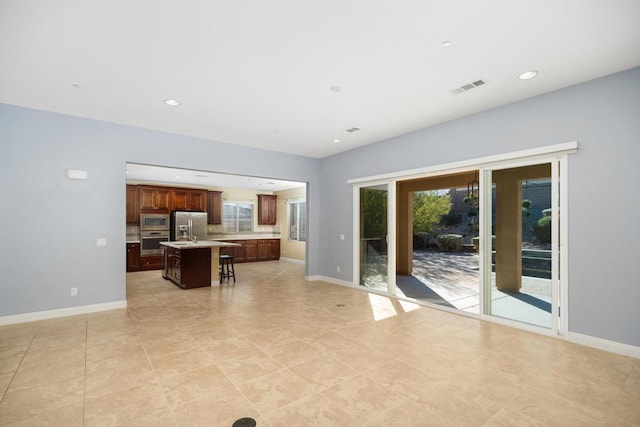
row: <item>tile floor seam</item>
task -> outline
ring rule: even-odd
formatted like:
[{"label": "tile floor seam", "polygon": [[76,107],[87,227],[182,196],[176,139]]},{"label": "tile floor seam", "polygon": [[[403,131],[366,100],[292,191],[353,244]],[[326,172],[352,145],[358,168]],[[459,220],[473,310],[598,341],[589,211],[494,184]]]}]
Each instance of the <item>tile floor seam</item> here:
[{"label": "tile floor seam", "polygon": [[11,379],[4,392],[3,393],[2,397],[0,400],[0,406],[9,392],[9,391],[22,364],[32,344],[35,339],[36,335],[37,332],[34,332],[34,333],[29,343],[29,344],[23,354],[18,365],[14,371]]},{"label": "tile floor seam", "polygon": [[[203,351],[212,362],[220,371],[225,377],[233,386],[243,397],[246,401],[250,403],[253,409],[266,421],[266,417],[244,393],[239,387],[239,385],[234,381],[229,376],[222,367],[221,368],[218,364],[205,348],[204,349],[201,343],[197,339],[199,349]],[[172,408],[171,411],[175,418],[174,410]],[[243,418],[243,416],[239,416],[237,419]],[[186,332],[193,338],[189,332],[185,331]],[[198,399],[196,397],[195,399],[191,399],[191,401]],[[177,420],[176,421],[176,425],[178,425]]]},{"label": "tile floor seam", "polygon": [[161,391],[163,396],[166,407],[171,414],[175,426],[178,426],[177,420],[175,416],[174,412],[170,405],[168,398],[164,389],[149,355],[143,343],[142,346],[143,349],[147,358],[147,361],[151,367],[155,377],[157,384]]},{"label": "tile floor seam", "polygon": [[87,375],[87,371],[88,349],[88,337],[89,321],[88,316],[86,321],[85,336],[85,360],[84,365],[83,388],[82,411],[82,425],[85,426],[86,406],[86,397]]},{"label": "tile floor seam", "polygon": [[[591,408],[591,406],[584,405],[569,398],[566,398],[555,393],[553,395],[553,399],[559,400],[563,402],[568,406],[581,408],[586,409]],[[589,416],[590,419],[604,426],[609,415],[609,411],[613,406],[612,404],[611,407],[608,411],[606,416],[604,417],[604,421],[598,420],[592,416]],[[537,384],[529,384],[529,388],[535,389],[541,393],[544,396],[545,390],[537,386]]]},{"label": "tile floor seam", "polygon": [[[266,423],[270,425],[267,420],[266,416],[267,415],[262,413],[259,408],[257,408],[255,404],[251,401],[241,389],[238,384],[234,382],[229,378],[228,378],[236,389],[243,397],[244,399],[250,403],[252,407],[260,416]],[[235,419],[240,419],[245,417],[242,414]],[[267,375],[269,374],[264,374]]]}]

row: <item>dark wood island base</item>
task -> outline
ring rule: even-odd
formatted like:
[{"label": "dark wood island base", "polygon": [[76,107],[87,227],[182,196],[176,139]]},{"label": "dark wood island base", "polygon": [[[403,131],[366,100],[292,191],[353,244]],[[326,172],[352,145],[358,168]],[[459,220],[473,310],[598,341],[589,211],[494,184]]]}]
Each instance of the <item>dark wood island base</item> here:
[{"label": "dark wood island base", "polygon": [[163,277],[184,289],[211,286],[211,254],[212,248],[196,248],[184,250],[169,247],[165,247],[164,262],[164,270]]},{"label": "dark wood island base", "polygon": [[216,286],[220,284],[219,271],[219,263],[220,249],[223,247],[232,247],[240,245],[228,242],[208,241],[192,242],[184,241],[176,242],[163,242],[159,243],[164,247],[164,267],[162,275],[164,278],[171,281],[178,286],[184,289],[188,289],[215,285]]}]

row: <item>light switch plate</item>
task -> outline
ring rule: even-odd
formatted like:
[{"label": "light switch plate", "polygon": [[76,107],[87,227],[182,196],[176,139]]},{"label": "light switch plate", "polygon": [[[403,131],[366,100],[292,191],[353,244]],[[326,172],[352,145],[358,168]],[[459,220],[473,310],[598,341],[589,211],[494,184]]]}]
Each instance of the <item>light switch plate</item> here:
[{"label": "light switch plate", "polygon": [[107,246],[107,239],[105,238],[97,238],[97,245],[98,247],[102,247]]}]

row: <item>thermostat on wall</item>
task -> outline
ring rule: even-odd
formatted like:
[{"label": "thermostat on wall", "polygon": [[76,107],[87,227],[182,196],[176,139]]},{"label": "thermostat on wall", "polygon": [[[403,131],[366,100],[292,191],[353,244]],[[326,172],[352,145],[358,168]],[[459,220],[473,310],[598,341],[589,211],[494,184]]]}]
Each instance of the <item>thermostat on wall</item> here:
[{"label": "thermostat on wall", "polygon": [[86,180],[88,175],[87,171],[79,170],[68,169],[67,174],[68,178],[73,179],[75,179]]}]

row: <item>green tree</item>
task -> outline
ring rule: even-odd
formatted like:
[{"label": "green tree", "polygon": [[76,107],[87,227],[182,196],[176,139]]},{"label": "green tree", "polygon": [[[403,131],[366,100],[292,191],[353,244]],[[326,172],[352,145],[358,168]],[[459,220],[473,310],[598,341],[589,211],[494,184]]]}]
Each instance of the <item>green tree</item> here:
[{"label": "green tree", "polygon": [[426,191],[424,192],[415,192],[413,196],[413,233],[424,232],[428,233],[434,230],[440,222],[442,216],[449,214],[451,207],[450,194],[438,195],[436,191]]},{"label": "green tree", "polygon": [[361,214],[362,234],[362,238],[380,238],[386,236],[387,232],[387,191],[370,188],[364,188],[360,190],[361,194],[362,210]]}]

